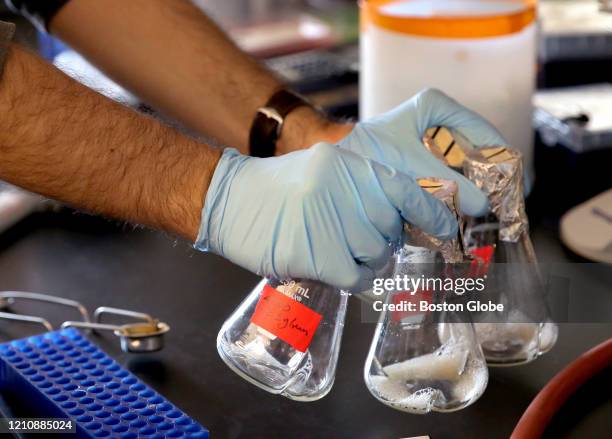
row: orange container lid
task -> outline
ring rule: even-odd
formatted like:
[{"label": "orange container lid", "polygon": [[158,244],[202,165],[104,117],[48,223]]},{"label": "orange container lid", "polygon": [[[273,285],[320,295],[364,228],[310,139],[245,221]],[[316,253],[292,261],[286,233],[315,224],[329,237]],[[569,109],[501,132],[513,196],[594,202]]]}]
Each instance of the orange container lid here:
[{"label": "orange container lid", "polygon": [[[393,12],[392,8],[394,4],[408,3],[412,5],[430,3],[436,6],[436,0],[430,0],[426,2],[422,0],[359,0],[362,30],[373,24],[379,27],[396,32],[412,35],[442,38],[481,38],[502,36],[518,32],[534,22],[536,15],[536,5],[535,0],[508,0],[504,1],[480,0],[481,5],[514,6],[506,11],[492,8],[487,12],[462,14],[440,13],[433,12],[431,15],[414,13]],[[474,5],[479,3],[473,1],[465,3]],[[449,1],[447,5],[460,4]]]}]

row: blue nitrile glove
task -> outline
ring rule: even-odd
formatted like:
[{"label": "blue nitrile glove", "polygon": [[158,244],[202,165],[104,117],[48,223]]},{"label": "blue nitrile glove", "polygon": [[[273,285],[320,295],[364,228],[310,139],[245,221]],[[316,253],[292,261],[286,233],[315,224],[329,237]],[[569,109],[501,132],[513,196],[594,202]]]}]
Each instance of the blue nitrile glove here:
[{"label": "blue nitrile glove", "polygon": [[388,164],[400,171],[416,177],[437,177],[456,180],[459,187],[459,203],[463,213],[472,216],[480,216],[488,211],[488,201],[485,195],[464,177],[449,168],[426,149],[422,142],[426,130],[432,127],[441,126],[457,131],[476,147],[491,146],[509,146],[495,128],[480,116],[464,107],[437,89],[426,89],[394,109],[384,114],[356,124],[351,133],[339,143],[340,147],[357,153],[377,161]]},{"label": "blue nitrile glove", "polygon": [[215,171],[206,196],[196,248],[216,253],[257,274],[282,279],[305,279],[318,280],[344,289],[365,288],[372,280],[374,270],[382,267],[391,255],[388,243],[399,238],[404,220],[438,237],[449,238],[457,233],[457,223],[444,205],[419,187],[413,178],[387,166],[329,144],[320,143],[308,149],[266,159],[245,156],[230,147],[224,151]]}]

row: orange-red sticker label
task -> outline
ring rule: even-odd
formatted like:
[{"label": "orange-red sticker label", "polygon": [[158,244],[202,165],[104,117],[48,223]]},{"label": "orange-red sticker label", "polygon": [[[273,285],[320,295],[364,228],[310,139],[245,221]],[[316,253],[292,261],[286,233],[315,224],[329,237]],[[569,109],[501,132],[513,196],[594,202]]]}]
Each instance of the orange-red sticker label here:
[{"label": "orange-red sticker label", "polygon": [[394,321],[406,323],[413,321],[417,324],[427,312],[421,311],[420,308],[420,302],[424,301],[429,305],[432,301],[432,292],[428,290],[419,290],[415,292],[405,291],[395,293],[392,299],[393,304],[397,307],[402,307],[403,309],[393,311],[391,315]]},{"label": "orange-red sticker label", "polygon": [[322,316],[308,307],[285,295],[268,285],[265,285],[263,291],[251,320],[251,322],[268,331],[287,343],[300,352],[305,352],[310,344],[321,320]]},{"label": "orange-red sticker label", "polygon": [[487,245],[470,250],[469,253],[475,257],[471,264],[470,269],[470,274],[474,277],[483,277],[487,272],[494,253],[494,245]]}]

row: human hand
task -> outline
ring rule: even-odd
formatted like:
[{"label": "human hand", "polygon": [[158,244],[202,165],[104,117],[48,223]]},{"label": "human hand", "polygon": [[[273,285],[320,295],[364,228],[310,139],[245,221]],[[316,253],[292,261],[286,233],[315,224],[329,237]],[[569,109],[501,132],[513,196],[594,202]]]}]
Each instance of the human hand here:
[{"label": "human hand", "polygon": [[196,248],[216,253],[257,274],[282,279],[305,279],[318,280],[345,289],[366,288],[376,269],[382,267],[391,255],[390,243],[399,239],[404,220],[439,238],[450,238],[457,233],[456,221],[444,205],[419,187],[413,178],[392,168],[330,144],[320,143],[308,149],[266,159],[245,156],[232,149],[225,150],[215,171],[206,196]]},{"label": "human hand", "polygon": [[427,129],[436,126],[443,126],[459,133],[476,147],[491,146],[509,146],[499,132],[488,122],[477,114],[461,105],[437,89],[426,89],[394,109],[384,114],[356,124],[348,135],[338,143],[340,147],[380,162],[385,163],[415,178],[424,177],[436,177],[455,180],[459,188],[459,202],[461,210],[465,215],[480,216],[488,211],[488,201],[485,195],[463,176],[449,168],[426,149],[422,141]]}]

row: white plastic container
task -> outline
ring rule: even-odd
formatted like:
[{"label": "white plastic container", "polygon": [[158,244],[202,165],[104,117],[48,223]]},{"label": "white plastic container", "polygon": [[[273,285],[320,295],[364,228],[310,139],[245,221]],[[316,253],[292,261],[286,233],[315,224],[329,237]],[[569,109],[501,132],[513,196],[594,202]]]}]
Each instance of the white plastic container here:
[{"label": "white plastic container", "polygon": [[388,111],[426,87],[438,88],[491,121],[511,144],[522,152],[526,160],[526,169],[531,171],[533,142],[532,123],[532,97],[535,86],[536,64],[536,18],[535,3],[518,0],[361,0],[361,38],[360,117],[365,119]]}]

